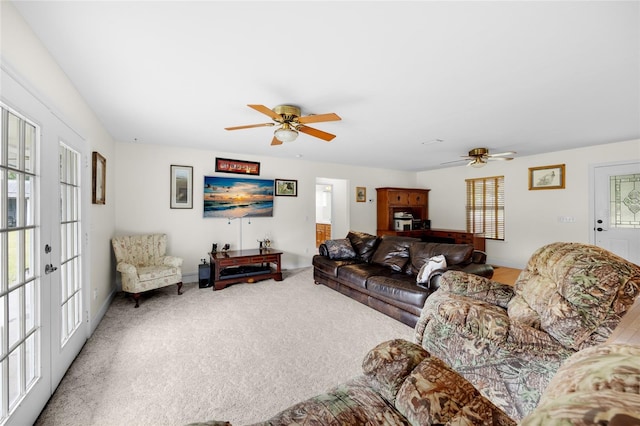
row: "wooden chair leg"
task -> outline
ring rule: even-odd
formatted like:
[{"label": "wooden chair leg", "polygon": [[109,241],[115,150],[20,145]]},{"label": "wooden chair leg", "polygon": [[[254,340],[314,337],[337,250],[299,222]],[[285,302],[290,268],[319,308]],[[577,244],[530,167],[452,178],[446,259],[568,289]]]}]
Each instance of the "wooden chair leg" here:
[{"label": "wooden chair leg", "polygon": [[183,293],[181,289],[182,289],[183,284],[184,283],[181,282],[177,283],[178,289],[178,295],[182,295]]},{"label": "wooden chair leg", "polygon": [[135,293],[134,292],[133,297],[136,303],[134,307],[134,308],[138,308],[139,306],[140,293]]}]

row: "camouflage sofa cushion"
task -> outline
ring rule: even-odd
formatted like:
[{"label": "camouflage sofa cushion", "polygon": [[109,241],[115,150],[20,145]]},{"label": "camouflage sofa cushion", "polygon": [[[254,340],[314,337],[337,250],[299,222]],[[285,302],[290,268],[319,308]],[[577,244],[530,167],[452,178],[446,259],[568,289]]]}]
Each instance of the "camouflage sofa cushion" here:
[{"label": "camouflage sofa cushion", "polygon": [[640,346],[621,344],[606,344],[585,349],[571,356],[560,368],[545,391],[536,410],[521,421],[521,426],[548,425],[597,425],[601,424],[618,425],[640,425]]},{"label": "camouflage sofa cushion", "polygon": [[434,356],[439,357],[466,378],[485,396],[515,419],[520,420],[535,409],[542,393],[561,364],[579,349],[604,343],[640,292],[640,268],[598,247],[574,243],[553,243],[541,248],[534,253],[513,288],[478,276],[450,270],[441,277],[441,287],[428,298],[415,329],[415,340]]}]

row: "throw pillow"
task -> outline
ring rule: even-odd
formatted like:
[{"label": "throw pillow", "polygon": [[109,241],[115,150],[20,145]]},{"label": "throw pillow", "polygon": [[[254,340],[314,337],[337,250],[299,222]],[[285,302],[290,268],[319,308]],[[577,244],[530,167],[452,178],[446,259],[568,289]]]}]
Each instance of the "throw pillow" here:
[{"label": "throw pillow", "polygon": [[438,255],[432,257],[427,260],[421,268],[416,277],[416,281],[419,286],[428,288],[430,280],[435,271],[446,269],[447,263],[444,255]]},{"label": "throw pillow", "polygon": [[352,259],[356,258],[356,254],[354,249],[349,239],[343,239],[328,240],[324,243],[327,248],[328,256],[329,258],[334,260],[345,259]]},{"label": "throw pillow", "polygon": [[371,261],[371,258],[378,244],[379,240],[377,236],[362,232],[354,231],[350,231],[347,236],[347,237],[351,242],[360,259],[368,263]]},{"label": "throw pillow", "polygon": [[416,238],[394,236],[383,236],[371,259],[371,263],[378,264],[392,269],[397,272],[402,272],[409,259],[409,246],[413,243],[420,240]]}]

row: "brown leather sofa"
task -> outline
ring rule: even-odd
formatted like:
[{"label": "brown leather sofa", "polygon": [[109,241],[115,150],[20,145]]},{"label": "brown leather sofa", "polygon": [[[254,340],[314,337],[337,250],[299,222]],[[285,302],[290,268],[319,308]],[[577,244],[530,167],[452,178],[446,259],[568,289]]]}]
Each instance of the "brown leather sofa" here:
[{"label": "brown leather sofa", "polygon": [[[493,266],[486,264],[486,253],[474,250],[473,245],[423,242],[415,238],[392,236],[379,237],[362,232],[350,231],[345,239],[327,241],[319,247],[319,254],[314,256],[313,261],[315,283],[325,285],[410,326],[414,327],[419,318],[423,306],[428,296],[439,287],[440,276],[447,270],[459,270],[489,278],[493,277]],[[428,282],[418,285],[417,276],[423,265],[435,255],[444,255],[447,265],[446,269],[437,270],[432,273]]]}]

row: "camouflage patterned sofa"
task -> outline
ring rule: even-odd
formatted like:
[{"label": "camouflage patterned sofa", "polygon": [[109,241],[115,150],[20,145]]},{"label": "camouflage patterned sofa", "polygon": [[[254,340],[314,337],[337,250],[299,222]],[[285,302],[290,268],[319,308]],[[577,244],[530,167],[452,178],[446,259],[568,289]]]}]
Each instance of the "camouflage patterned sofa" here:
[{"label": "camouflage patterned sofa", "polygon": [[[368,353],[363,362],[363,374],[323,394],[299,403],[267,420],[252,426],[323,425],[341,426],[350,425],[424,426],[435,425],[461,426],[474,425],[515,426],[517,422],[481,395],[474,386],[439,359],[432,356],[419,345],[400,339],[382,343]],[[587,425],[640,425],[640,346],[617,344],[606,344],[588,348],[578,352],[566,360],[547,388],[538,407],[521,422],[520,426]],[[192,425],[229,426],[229,422],[211,421]]]},{"label": "camouflage patterned sofa", "polygon": [[531,257],[513,287],[495,282],[478,276],[452,271],[445,273],[440,280],[440,289],[432,294],[427,300],[415,330],[415,341],[436,357],[441,359],[473,384],[480,392],[514,419],[519,421],[537,407],[542,394],[562,363],[578,351],[604,343],[640,293],[640,267],[598,247],[576,243],[553,243],[538,249]]},{"label": "camouflage patterned sofa", "polygon": [[[606,343],[607,339],[640,294],[640,267],[597,247],[578,243],[554,243],[541,248],[534,253],[513,288],[479,276],[456,271],[448,271],[442,276],[441,287],[428,298],[415,329],[416,343],[399,340],[383,342],[369,352],[362,363],[363,374],[323,394],[299,403],[256,425],[263,426],[310,425],[515,425],[522,420],[521,426],[574,425],[640,425],[640,346]],[[206,425],[221,425],[229,423],[212,421]]]}]

